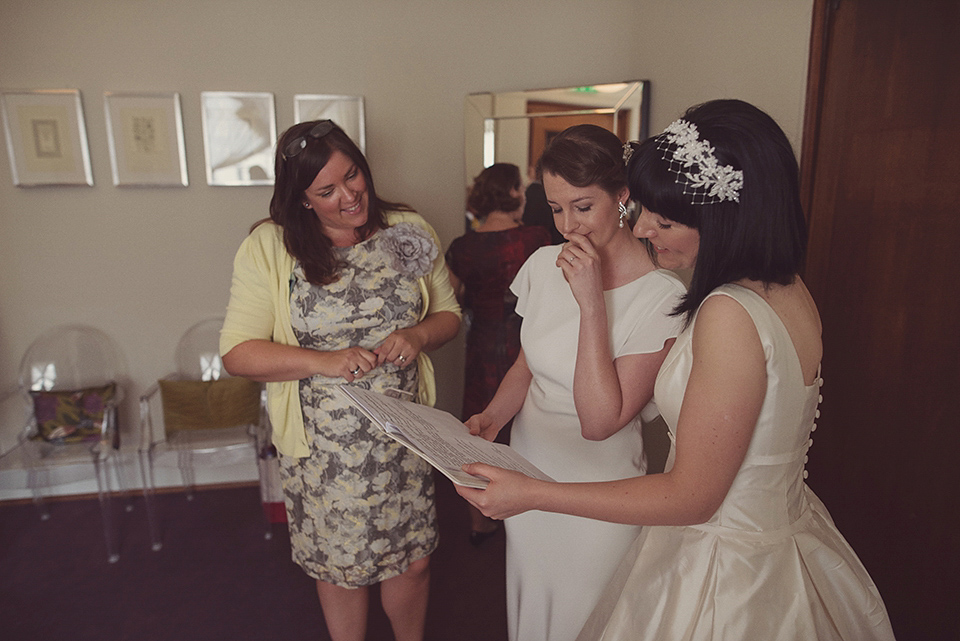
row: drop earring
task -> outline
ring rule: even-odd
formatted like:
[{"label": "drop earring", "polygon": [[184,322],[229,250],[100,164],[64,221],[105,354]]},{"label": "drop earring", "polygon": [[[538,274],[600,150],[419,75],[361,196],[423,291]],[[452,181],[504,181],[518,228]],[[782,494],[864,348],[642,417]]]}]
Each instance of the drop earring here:
[{"label": "drop earring", "polygon": [[618,203],[619,217],[619,228],[624,228],[625,222],[628,217],[628,212],[623,202]]}]

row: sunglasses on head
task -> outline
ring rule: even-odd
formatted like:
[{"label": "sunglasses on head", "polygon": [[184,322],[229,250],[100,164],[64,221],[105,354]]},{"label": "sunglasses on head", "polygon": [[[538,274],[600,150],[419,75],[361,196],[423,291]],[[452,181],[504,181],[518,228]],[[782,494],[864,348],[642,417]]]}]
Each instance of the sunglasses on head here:
[{"label": "sunglasses on head", "polygon": [[281,154],[284,160],[288,159],[297,155],[305,149],[309,138],[322,138],[333,130],[336,126],[333,121],[328,119],[320,121],[309,130],[306,134],[299,136],[286,145],[283,149]]}]

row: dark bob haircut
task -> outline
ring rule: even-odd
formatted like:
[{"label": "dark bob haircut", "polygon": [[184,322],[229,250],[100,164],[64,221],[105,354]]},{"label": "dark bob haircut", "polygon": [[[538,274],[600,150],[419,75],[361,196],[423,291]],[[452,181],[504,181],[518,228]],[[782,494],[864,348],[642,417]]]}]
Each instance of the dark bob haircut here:
[{"label": "dark bob haircut", "polygon": [[[688,321],[707,295],[720,285],[743,279],[786,285],[794,282],[804,260],[807,240],[807,228],[800,201],[798,165],[790,142],[775,121],[760,109],[740,100],[716,100],[690,108],[681,118],[697,127],[701,139],[709,142],[719,163],[743,171],[743,184],[737,201],[695,205],[677,182],[658,146],[664,134],[633,144],[634,150],[627,169],[631,197],[649,211],[699,231],[700,243],[690,289],[674,313],[686,315]],[[671,145],[666,151],[672,153],[675,147]]]},{"label": "dark bob haircut", "polygon": [[585,124],[570,127],[555,136],[547,146],[537,164],[536,171],[538,179],[542,181],[543,175],[549,173],[556,175],[575,187],[585,187],[596,185],[615,197],[627,184],[622,157],[622,143],[618,137],[610,131],[596,125]]},{"label": "dark bob haircut", "polygon": [[[269,207],[270,219],[283,229],[283,239],[287,251],[301,263],[308,281],[319,286],[337,281],[342,266],[334,254],[332,241],[323,233],[319,219],[314,211],[305,207],[305,192],[335,152],[339,151],[355,163],[365,178],[368,199],[368,217],[366,223],[357,230],[357,242],[366,239],[377,230],[387,227],[385,214],[386,210],[410,210],[406,205],[384,201],[377,196],[369,165],[362,152],[344,131],[333,123],[330,132],[317,138],[307,135],[320,121],[310,121],[293,125],[283,133],[278,141],[275,161],[276,177],[274,191]],[[305,137],[305,146],[295,155],[286,158],[282,151],[299,137]]]},{"label": "dark bob haircut", "polygon": [[486,168],[475,178],[467,202],[467,208],[482,219],[494,211],[511,212],[518,210],[523,204],[523,199],[511,194],[512,190],[520,190],[522,185],[520,171],[516,165],[508,163],[496,163]]}]

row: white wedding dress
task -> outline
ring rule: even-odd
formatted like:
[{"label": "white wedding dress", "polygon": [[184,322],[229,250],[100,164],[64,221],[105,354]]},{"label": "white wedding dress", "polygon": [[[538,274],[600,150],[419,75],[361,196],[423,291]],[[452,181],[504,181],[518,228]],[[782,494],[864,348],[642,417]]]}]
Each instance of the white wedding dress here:
[{"label": "white wedding dress", "polygon": [[[695,526],[652,526],[643,528],[577,641],[685,641],[892,640],[893,634],[881,596],[859,559],[839,532],[825,507],[804,482],[806,456],[818,411],[820,379],[806,387],[792,340],[774,310],[755,292],[736,285],[724,285],[710,295],[730,295],[746,309],[757,327],[766,355],[768,387],[761,413],[743,464],[719,510],[707,523]],[[654,397],[674,439],[679,413],[691,367],[694,322],[680,335],[659,372]],[[666,464],[672,467],[673,451]]]},{"label": "white wedding dress", "polygon": [[[588,441],[582,437],[572,393],[579,327],[579,308],[555,260],[561,246],[549,246],[536,251],[519,272],[511,288],[518,298],[517,311],[523,318],[520,342],[534,379],[512,427],[511,446],[556,481],[596,481],[633,477],[644,473],[646,468],[639,417],[603,442]],[[622,557],[640,528],[545,512],[530,512],[506,519],[508,627],[510,641],[573,641]],[[656,352],[680,331],[681,321],[669,315],[686,289],[670,271],[653,271],[630,283],[605,292],[613,357]],[[645,418],[657,417],[656,407],[651,404],[642,412]]]}]

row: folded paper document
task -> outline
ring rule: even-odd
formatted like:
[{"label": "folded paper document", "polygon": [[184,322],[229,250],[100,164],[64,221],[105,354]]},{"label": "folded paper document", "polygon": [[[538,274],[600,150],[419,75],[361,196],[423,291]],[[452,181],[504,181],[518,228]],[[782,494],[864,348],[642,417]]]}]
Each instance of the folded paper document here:
[{"label": "folded paper document", "polygon": [[470,434],[468,428],[450,413],[430,407],[376,393],[355,386],[339,385],[340,391],[348,397],[357,408],[387,434],[423,458],[456,484],[484,489],[488,480],[468,474],[461,469],[462,464],[480,462],[520,472],[532,477],[544,480],[552,480],[509,446],[488,441],[478,436]]}]

